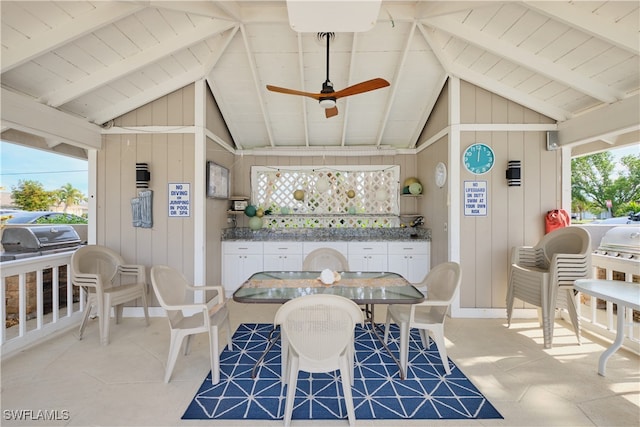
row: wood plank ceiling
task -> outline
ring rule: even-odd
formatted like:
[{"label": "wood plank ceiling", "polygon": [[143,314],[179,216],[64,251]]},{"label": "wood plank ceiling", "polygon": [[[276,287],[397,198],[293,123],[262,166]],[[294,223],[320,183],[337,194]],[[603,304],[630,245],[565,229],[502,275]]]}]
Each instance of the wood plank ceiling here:
[{"label": "wood plank ceiling", "polygon": [[206,79],[233,139],[227,143],[240,150],[274,147],[374,148],[378,147],[413,148],[449,75],[458,77],[561,122],[637,95],[640,88],[639,44],[640,14],[639,1],[383,1],[377,21],[371,30],[357,33],[337,32],[330,49],[330,78],[337,90],[378,76],[392,83],[389,87],[337,100],[338,116],[327,119],[322,108],[312,99],[266,91],[267,84],[316,93],[321,90],[326,71],[325,42],[314,33],[298,33],[290,27],[285,1],[1,1],[1,87],[32,98],[38,102],[99,125],[198,80]]}]

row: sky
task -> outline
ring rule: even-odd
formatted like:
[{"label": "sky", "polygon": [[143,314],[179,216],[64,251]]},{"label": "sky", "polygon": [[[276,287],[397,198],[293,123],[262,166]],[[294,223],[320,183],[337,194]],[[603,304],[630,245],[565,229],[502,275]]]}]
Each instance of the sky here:
[{"label": "sky", "polygon": [[3,192],[10,192],[13,186],[17,186],[20,180],[32,180],[40,182],[47,191],[55,190],[69,183],[82,192],[85,196],[88,195],[88,164],[87,160],[81,160],[44,151],[25,147],[20,145],[0,141],[0,186]]},{"label": "sky", "polygon": [[[84,194],[88,195],[88,161],[50,153],[45,151],[33,149],[10,143],[0,141],[0,187],[3,187],[2,191],[10,192],[12,187],[18,185],[19,180],[34,180],[40,182],[46,190],[51,191],[70,183]],[[630,154],[640,154],[640,146],[630,146],[625,148],[614,150],[614,155],[618,158]]]}]

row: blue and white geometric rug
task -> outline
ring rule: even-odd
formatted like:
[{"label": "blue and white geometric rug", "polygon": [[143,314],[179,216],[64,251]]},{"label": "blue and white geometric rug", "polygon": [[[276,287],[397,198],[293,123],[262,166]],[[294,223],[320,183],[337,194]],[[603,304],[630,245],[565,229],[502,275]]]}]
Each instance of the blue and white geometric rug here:
[{"label": "blue and white geometric rug", "polygon": [[[357,419],[476,419],[503,418],[500,414],[459,369],[450,360],[451,374],[446,375],[435,345],[426,350],[421,348],[419,332],[411,330],[407,379],[400,380],[397,366],[368,327],[356,326],[356,360],[353,399]],[[225,348],[221,356],[221,381],[215,385],[211,385],[211,372],[206,378],[181,419],[255,419],[276,420],[283,419],[286,391],[280,380],[280,349],[279,342],[271,349],[257,370],[256,380],[251,378],[251,371],[266,347],[272,324],[241,324],[233,337],[233,352]],[[292,419],[347,419],[339,372],[310,375],[300,371]],[[398,356],[399,331],[396,325],[392,325],[389,347]]]}]

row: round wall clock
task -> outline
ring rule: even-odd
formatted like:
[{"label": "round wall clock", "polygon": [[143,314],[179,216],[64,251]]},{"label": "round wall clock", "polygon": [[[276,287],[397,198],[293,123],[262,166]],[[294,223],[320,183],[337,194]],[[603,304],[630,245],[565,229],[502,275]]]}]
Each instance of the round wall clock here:
[{"label": "round wall clock", "polygon": [[478,175],[484,174],[490,171],[494,165],[495,157],[493,150],[487,145],[483,143],[474,143],[467,148],[464,152],[463,161],[464,166],[470,173]]},{"label": "round wall clock", "polygon": [[447,176],[447,171],[446,166],[443,162],[439,162],[436,166],[434,172],[434,176],[436,185],[440,188],[441,188],[445,185]]}]

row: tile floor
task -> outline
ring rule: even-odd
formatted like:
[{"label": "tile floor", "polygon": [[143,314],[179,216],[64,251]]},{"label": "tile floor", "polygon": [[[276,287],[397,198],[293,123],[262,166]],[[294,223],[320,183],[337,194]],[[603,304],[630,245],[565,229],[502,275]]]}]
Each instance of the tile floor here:
[{"label": "tile floor", "polygon": [[[96,320],[91,321],[81,342],[77,340],[75,329],[1,362],[1,426],[37,426],[58,425],[81,426],[280,426],[282,421],[184,421],[179,419],[209,370],[206,335],[195,338],[190,356],[179,358],[170,383],[162,382],[170,334],[164,318],[153,318],[149,327],[145,327],[144,320],[129,318],[111,328],[111,345],[104,347],[99,345]],[[403,422],[403,426],[623,426],[640,426],[640,358],[625,351],[619,351],[609,360],[607,378],[597,375],[598,358],[607,344],[588,334],[584,334],[582,346],[578,346],[572,331],[557,323],[553,349],[543,350],[541,329],[532,320],[518,320],[507,330],[504,319],[447,319],[446,331],[449,356],[476,385],[504,416],[504,420],[438,421],[419,420]],[[244,305],[230,301],[232,330],[241,322],[271,322],[278,305]],[[33,410],[34,418],[39,410],[58,411],[59,418],[68,420],[50,421],[35,420],[19,421],[11,419],[15,409]],[[294,421],[291,426],[348,426],[346,421]],[[397,421],[377,421],[359,420],[357,426],[397,426]],[[384,321],[384,306],[376,306],[376,320]]]}]

